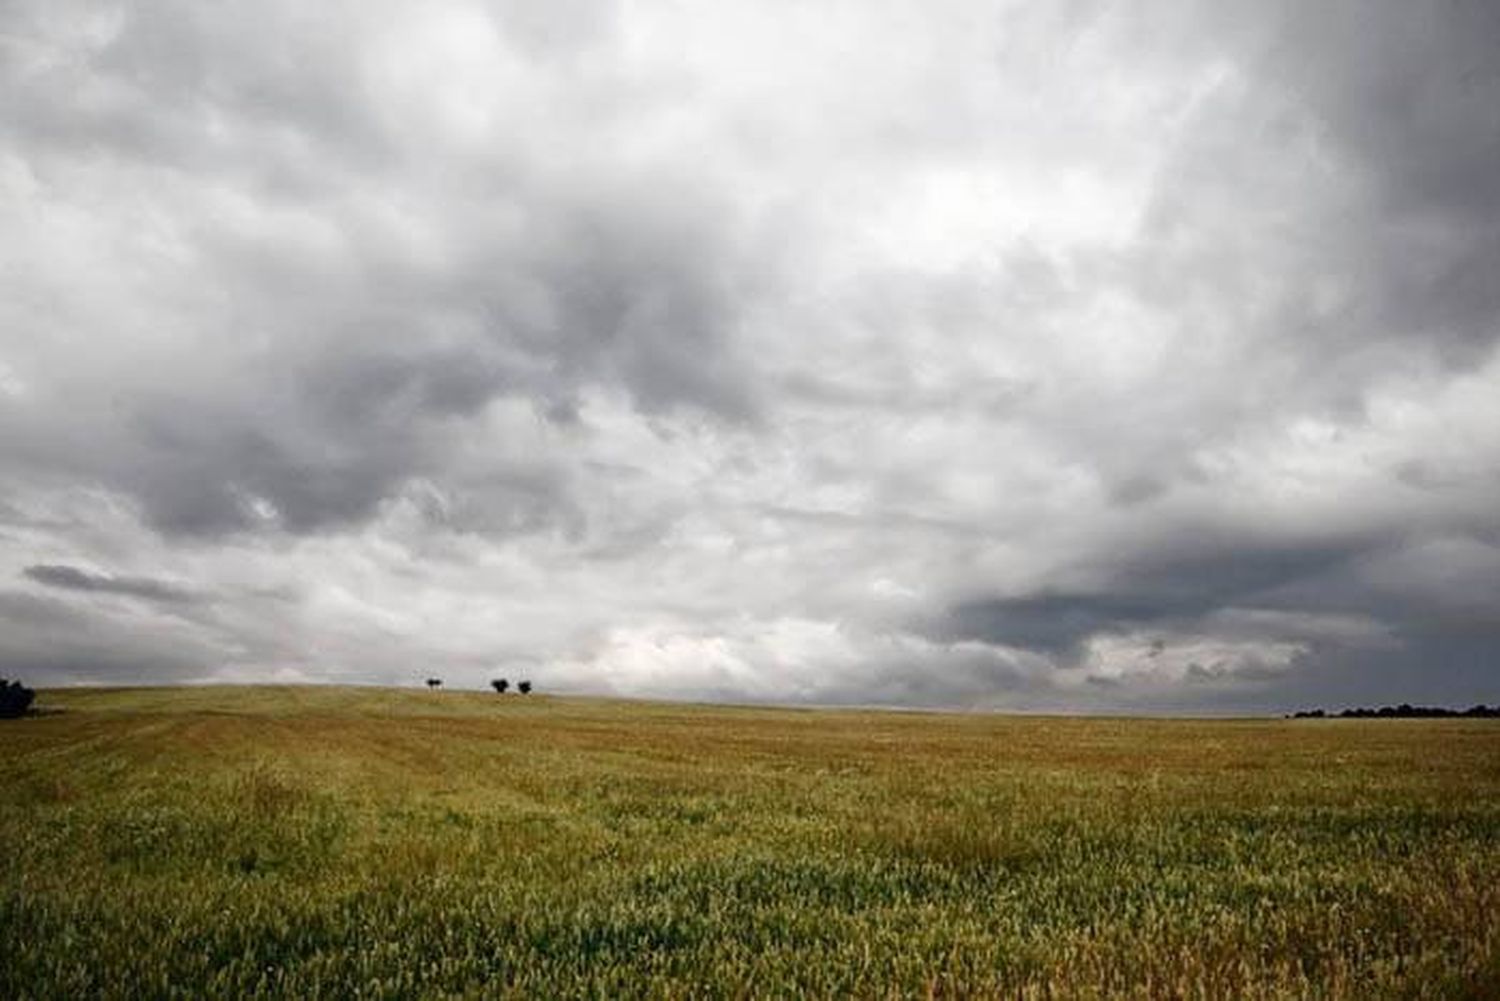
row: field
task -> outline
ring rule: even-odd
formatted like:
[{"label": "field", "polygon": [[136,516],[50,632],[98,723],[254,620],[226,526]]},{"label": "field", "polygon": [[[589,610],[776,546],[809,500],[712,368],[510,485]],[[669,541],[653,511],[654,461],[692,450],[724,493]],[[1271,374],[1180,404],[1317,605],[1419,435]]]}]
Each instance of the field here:
[{"label": "field", "polygon": [[1123,720],[723,708],[470,693],[320,688],[48,690],[37,704],[59,712],[0,724],[0,998],[218,997],[1234,997],[1500,997],[1500,723],[1493,721],[1237,721]]}]

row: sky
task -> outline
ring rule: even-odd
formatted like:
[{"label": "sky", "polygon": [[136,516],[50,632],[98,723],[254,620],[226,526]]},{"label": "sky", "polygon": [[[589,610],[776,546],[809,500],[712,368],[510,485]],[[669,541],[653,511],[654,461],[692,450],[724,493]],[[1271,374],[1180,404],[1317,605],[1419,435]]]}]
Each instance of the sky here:
[{"label": "sky", "polygon": [[529,677],[540,691],[688,699],[1082,712],[1237,714],[1405,701],[1459,706],[1500,698],[1500,7],[1486,0],[1216,3],[927,0],[292,2],[0,0],[0,674],[36,685],[251,682],[480,685]]}]

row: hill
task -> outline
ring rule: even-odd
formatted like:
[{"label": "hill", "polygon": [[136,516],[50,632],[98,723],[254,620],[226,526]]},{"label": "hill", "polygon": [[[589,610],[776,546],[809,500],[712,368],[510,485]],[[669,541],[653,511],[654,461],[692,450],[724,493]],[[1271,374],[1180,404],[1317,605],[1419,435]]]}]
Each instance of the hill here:
[{"label": "hill", "polygon": [[346,997],[973,996],[1250,997],[1497,996],[1500,977],[1500,725],[1488,720],[1381,722],[1125,720],[732,708],[452,692],[267,687],[41,691],[37,705],[60,712],[0,723],[5,798],[0,808],[0,997]]}]

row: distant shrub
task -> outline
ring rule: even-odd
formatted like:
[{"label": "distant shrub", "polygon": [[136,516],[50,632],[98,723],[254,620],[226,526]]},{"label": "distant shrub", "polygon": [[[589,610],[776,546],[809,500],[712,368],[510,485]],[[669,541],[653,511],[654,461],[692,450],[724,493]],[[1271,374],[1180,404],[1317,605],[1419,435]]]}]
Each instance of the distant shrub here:
[{"label": "distant shrub", "polygon": [[18,681],[8,681],[0,677],[0,718],[16,718],[25,715],[34,700],[35,692]]},{"label": "distant shrub", "polygon": [[517,688],[519,693],[524,695],[530,693],[532,689],[532,683],[528,680],[523,680],[518,683]]},{"label": "distant shrub", "polygon": [[491,681],[491,685],[498,694],[503,694],[509,689],[509,682],[506,678],[496,679]]},{"label": "distant shrub", "polygon": [[426,681],[426,685],[431,689],[436,689],[442,686],[443,682],[440,678],[428,678]]}]

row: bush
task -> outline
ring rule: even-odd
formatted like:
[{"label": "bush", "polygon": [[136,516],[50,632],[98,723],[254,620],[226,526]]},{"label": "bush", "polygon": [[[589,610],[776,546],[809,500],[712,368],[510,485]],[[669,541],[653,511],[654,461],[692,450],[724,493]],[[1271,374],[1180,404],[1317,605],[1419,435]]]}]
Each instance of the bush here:
[{"label": "bush", "polygon": [[26,714],[35,697],[35,691],[23,685],[18,681],[8,681],[0,677],[0,718],[16,718]]}]

